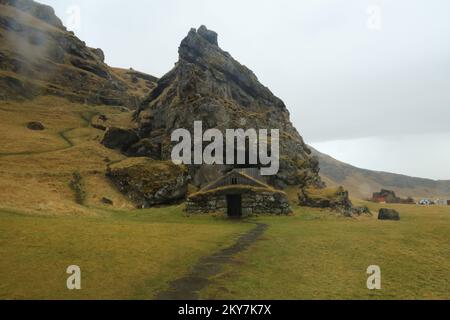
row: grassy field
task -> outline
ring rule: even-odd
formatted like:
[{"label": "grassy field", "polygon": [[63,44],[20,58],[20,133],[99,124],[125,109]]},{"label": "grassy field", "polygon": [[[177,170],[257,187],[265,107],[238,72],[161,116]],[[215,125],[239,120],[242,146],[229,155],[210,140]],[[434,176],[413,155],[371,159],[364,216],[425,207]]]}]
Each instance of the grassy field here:
[{"label": "grassy field", "polygon": [[[245,297],[249,299],[450,299],[450,207],[421,207],[410,205],[393,205],[401,212],[401,222],[379,221],[374,216],[355,219],[341,218],[317,210],[298,208],[295,217],[265,217],[257,220],[270,226],[264,238],[250,250],[237,256],[234,264],[229,266],[225,272],[214,279],[214,284],[202,292],[202,298],[215,299]],[[366,286],[367,277],[366,270],[369,265],[380,265],[382,276],[382,291],[369,291]],[[374,212],[379,206],[368,204]]]},{"label": "grassy field", "polygon": [[[182,276],[202,256],[210,254],[232,244],[239,235],[251,228],[252,224],[240,223],[206,217],[193,219],[184,217],[180,207],[147,210],[142,212],[123,212],[119,213],[98,211],[96,217],[40,217],[0,211],[0,299],[152,299],[157,292],[165,289],[169,281]],[[79,265],[82,273],[82,290],[69,291],[66,286],[66,268],[71,265]]]},{"label": "grassy field", "polygon": [[[242,234],[252,228],[255,221],[269,226],[264,236],[248,249],[234,258],[199,296],[206,299],[450,299],[450,207],[430,207],[398,206],[402,216],[401,222],[387,222],[368,217],[355,219],[342,218],[326,211],[298,208],[294,217],[262,217],[240,222],[225,220],[209,216],[185,217],[180,206],[138,211],[106,211],[93,208],[97,215],[86,217],[69,216],[45,217],[1,211],[0,216],[0,299],[152,299],[156,293],[167,288],[169,282],[188,274],[199,258],[213,253],[232,244]],[[73,264],[82,268],[82,291],[69,291],[66,287],[66,267]],[[382,291],[369,291],[366,287],[366,270],[369,265],[380,265],[382,272]]]}]

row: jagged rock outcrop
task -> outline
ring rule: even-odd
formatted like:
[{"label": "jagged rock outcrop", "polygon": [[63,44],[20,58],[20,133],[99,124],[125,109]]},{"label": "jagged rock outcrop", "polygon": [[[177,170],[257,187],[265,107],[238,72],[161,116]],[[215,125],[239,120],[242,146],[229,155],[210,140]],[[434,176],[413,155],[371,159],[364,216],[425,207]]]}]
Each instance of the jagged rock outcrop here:
[{"label": "jagged rock outcrop", "polygon": [[319,189],[315,188],[305,188],[299,191],[299,205],[304,206],[322,208],[344,209],[346,210],[351,208],[352,204],[349,198],[348,192],[342,187],[336,188]]},{"label": "jagged rock outcrop", "polygon": [[[227,129],[280,129],[280,172],[275,176],[271,177],[269,183],[281,189],[287,185],[323,186],[318,174],[319,169],[317,159],[311,156],[310,151],[299,134],[290,121],[290,116],[285,104],[268,89],[260,83],[253,72],[235,60],[218,46],[217,34],[203,26],[197,30],[192,29],[179,47],[179,60],[174,68],[159,80],[156,87],[144,102],[136,114],[136,118],[139,124],[139,136],[151,143],[160,146],[162,160],[170,159],[172,145],[170,138],[174,129],[183,128],[193,132],[194,121],[202,121],[204,130],[215,128],[223,132]],[[189,166],[194,183],[200,186],[209,182],[200,178],[206,166]],[[217,166],[217,176],[230,168]]]},{"label": "jagged rock outcrop", "polygon": [[101,143],[107,148],[119,150],[125,155],[135,157],[146,157],[154,159],[161,159],[161,152],[160,145],[153,142],[149,139],[140,139],[136,130],[113,127],[107,128],[97,122],[92,124],[96,128],[106,131]]},{"label": "jagged rock outcrop", "polygon": [[54,10],[52,7],[32,1],[28,0],[0,0],[0,4],[8,5],[15,7],[20,10],[55,27],[61,29],[66,30],[61,21],[55,14]]},{"label": "jagged rock outcrop", "polygon": [[131,158],[108,167],[107,176],[118,189],[135,203],[138,208],[146,208],[157,205],[174,203],[181,200],[185,199],[188,188],[188,176],[186,168],[182,165],[176,165],[169,161],[155,161],[143,158]]},{"label": "jagged rock outcrop", "polygon": [[346,216],[358,216],[364,214],[371,214],[370,210],[366,207],[354,207],[349,197],[349,193],[342,187],[335,188],[301,188],[298,195],[299,199],[299,205],[302,206],[317,208],[322,208],[331,209],[339,212]]},{"label": "jagged rock outcrop", "polygon": [[113,69],[104,63],[105,56],[102,50],[91,48],[66,29],[51,7],[28,0],[0,0],[0,99],[30,99],[44,94],[61,96],[77,102],[113,105],[124,105],[132,108],[136,108],[144,96],[156,86],[150,75],[146,80],[131,81],[134,76],[129,76],[119,69]]}]

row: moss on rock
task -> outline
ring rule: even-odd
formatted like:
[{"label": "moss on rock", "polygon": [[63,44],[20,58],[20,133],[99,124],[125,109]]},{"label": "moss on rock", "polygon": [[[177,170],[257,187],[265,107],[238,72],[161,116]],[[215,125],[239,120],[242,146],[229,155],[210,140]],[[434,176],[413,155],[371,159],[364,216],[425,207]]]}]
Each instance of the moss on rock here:
[{"label": "moss on rock", "polygon": [[326,208],[343,208],[347,209],[352,207],[352,204],[349,198],[349,195],[347,191],[346,192],[342,186],[337,188],[326,188],[322,189],[316,188],[307,188],[301,189],[299,195],[300,205],[313,207]]},{"label": "moss on rock", "polygon": [[145,208],[155,205],[170,204],[182,200],[186,197],[188,186],[188,173],[186,167],[182,165],[176,165],[170,161],[156,161],[144,158],[130,158],[126,160],[108,167],[107,176],[120,191],[128,196],[138,207]]},{"label": "moss on rock", "polygon": [[349,193],[342,186],[335,188],[306,188],[300,189],[299,195],[299,204],[302,206],[321,208],[329,208],[338,211],[344,215],[349,217],[362,215],[363,214],[371,215],[370,210],[366,207],[354,207],[349,198]]}]

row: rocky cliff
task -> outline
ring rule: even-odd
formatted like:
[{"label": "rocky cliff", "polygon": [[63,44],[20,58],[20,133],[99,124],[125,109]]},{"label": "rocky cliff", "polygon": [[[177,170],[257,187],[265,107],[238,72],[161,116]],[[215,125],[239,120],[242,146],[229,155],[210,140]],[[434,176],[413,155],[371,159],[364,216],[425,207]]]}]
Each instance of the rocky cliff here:
[{"label": "rocky cliff", "polygon": [[[160,150],[159,154],[152,153],[151,156],[165,160],[170,159],[172,145],[170,138],[173,131],[182,127],[193,133],[194,121],[203,121],[203,131],[215,127],[223,132],[227,129],[280,129],[280,170],[277,176],[271,177],[269,183],[280,188],[290,185],[307,185],[322,186],[318,173],[318,162],[290,121],[290,116],[285,104],[268,89],[260,83],[253,72],[235,60],[229,53],[222,50],[218,44],[218,35],[202,25],[198,30],[192,29],[179,47],[179,59],[174,68],[159,80],[156,87],[141,106],[136,114],[139,128],[138,135],[155,149]],[[230,168],[217,166],[213,168],[205,166],[191,166],[190,172],[196,185],[203,185]]]},{"label": "rocky cliff", "polygon": [[66,29],[51,7],[28,0],[0,0],[0,99],[29,99],[41,95],[53,95],[65,97],[73,101],[97,104],[122,105],[133,108],[139,105],[141,98],[153,89],[155,85],[156,78],[131,70],[111,69],[104,61],[105,57],[102,50],[91,48]]}]

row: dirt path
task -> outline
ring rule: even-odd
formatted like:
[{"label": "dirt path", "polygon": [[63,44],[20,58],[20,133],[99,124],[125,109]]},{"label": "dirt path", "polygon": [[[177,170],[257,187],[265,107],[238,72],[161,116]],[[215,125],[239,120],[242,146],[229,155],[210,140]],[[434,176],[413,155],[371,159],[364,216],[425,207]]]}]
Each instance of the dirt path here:
[{"label": "dirt path", "polygon": [[269,227],[265,224],[257,224],[257,226],[239,238],[235,244],[212,255],[201,258],[188,275],[184,277],[171,282],[168,290],[160,292],[156,296],[156,300],[197,300],[199,291],[207,287],[210,283],[210,278],[220,273],[224,265],[230,263],[235,255],[245,250],[259,238],[265,231]]}]

